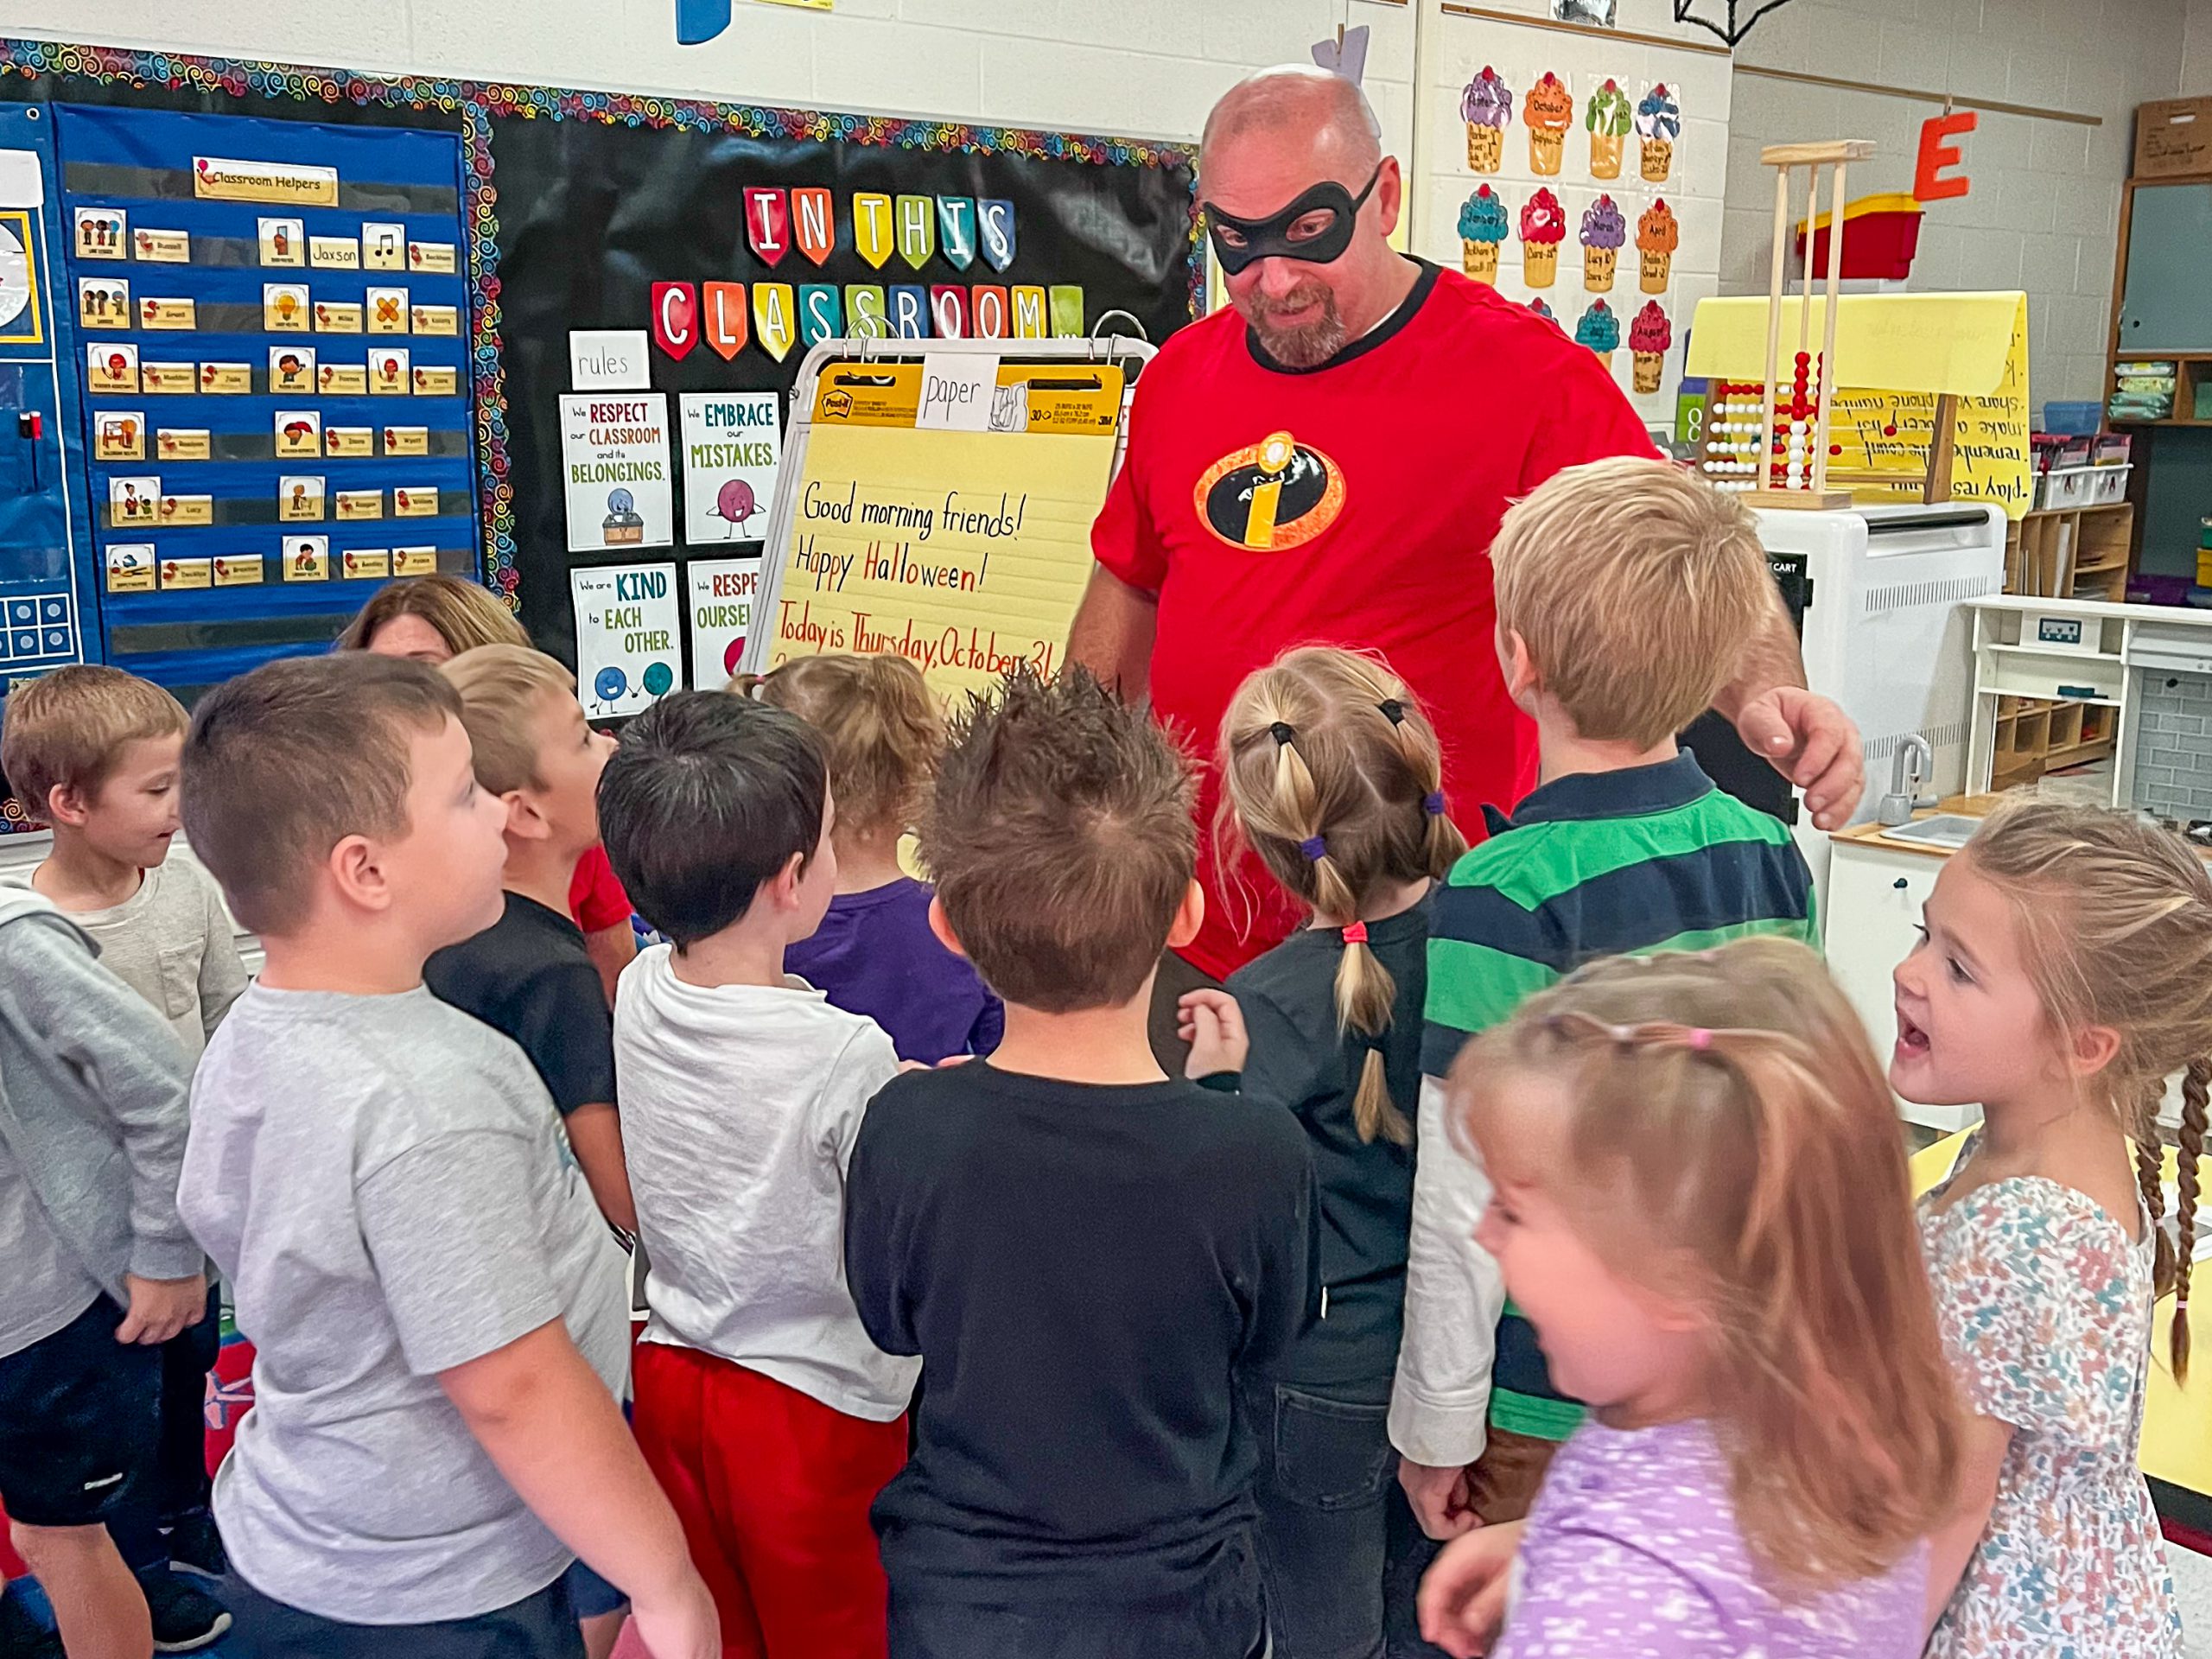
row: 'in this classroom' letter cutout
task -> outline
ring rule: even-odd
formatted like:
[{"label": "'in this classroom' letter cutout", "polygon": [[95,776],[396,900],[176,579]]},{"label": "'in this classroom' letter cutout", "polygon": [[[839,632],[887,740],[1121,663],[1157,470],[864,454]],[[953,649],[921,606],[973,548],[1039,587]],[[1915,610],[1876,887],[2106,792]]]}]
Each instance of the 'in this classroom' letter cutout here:
[{"label": "'in this classroom' letter cutout", "polygon": [[889,289],[890,317],[893,337],[902,339],[925,339],[929,337],[927,290],[920,285],[892,285]]},{"label": "'in this classroom' letter cutout", "polygon": [[696,302],[691,284],[685,283],[656,283],[652,285],[651,295],[652,331],[657,345],[673,359],[680,360],[688,355],[698,341]]},{"label": "'in this classroom' letter cutout", "polygon": [[802,343],[810,347],[823,340],[838,337],[842,331],[842,313],[839,290],[835,285],[810,284],[798,288],[799,332]]},{"label": "'in this classroom' letter cutout", "polygon": [[900,195],[897,200],[898,226],[897,232],[899,251],[903,258],[917,270],[926,264],[934,252],[934,207],[931,197],[918,195]]},{"label": "'in this classroom' letter cutout", "polygon": [[852,197],[855,248],[870,267],[881,268],[894,251],[893,203],[889,194],[858,192]]},{"label": "'in this classroom' letter cutout", "polygon": [[745,346],[749,334],[744,283],[715,282],[703,284],[702,295],[706,341],[711,349],[726,361],[733,359]]},{"label": "'in this classroom' letter cutout", "polygon": [[972,264],[976,251],[975,222],[975,202],[971,198],[939,196],[938,201],[941,246],[946,259],[958,270],[965,271]]},{"label": "'in this classroom' letter cutout", "polygon": [[950,339],[967,338],[969,333],[967,293],[962,285],[932,285],[931,291],[932,318],[937,337]]},{"label": "'in this classroom' letter cutout", "polygon": [[790,193],[798,245],[804,255],[818,266],[824,264],[835,247],[835,219],[831,191],[818,188],[794,188]]},{"label": "'in this classroom' letter cutout", "polygon": [[1004,272],[1016,257],[1016,233],[1014,202],[1004,199],[982,199],[978,204],[980,242],[984,257],[995,270]]},{"label": "'in this classroom' letter cutout", "polygon": [[1042,287],[1017,285],[1012,289],[1012,303],[1014,314],[1014,337],[1019,339],[1040,339],[1047,337],[1046,307],[1046,291]]},{"label": "'in this classroom' letter cutout", "polygon": [[747,240],[756,254],[772,267],[780,263],[789,247],[789,207],[785,190],[773,188],[747,188],[743,192]]},{"label": "'in this classroom' letter cutout", "polygon": [[793,342],[793,289],[789,283],[754,283],[753,287],[754,330],[762,346],[778,361],[784,360]]},{"label": "'in this classroom' letter cutout", "polygon": [[889,334],[885,289],[879,285],[855,284],[846,286],[846,307],[853,336],[860,338],[886,338]]},{"label": "'in this classroom' letter cutout", "polygon": [[1007,289],[1002,286],[978,285],[972,289],[971,309],[975,335],[979,338],[1006,339],[1008,321]]}]

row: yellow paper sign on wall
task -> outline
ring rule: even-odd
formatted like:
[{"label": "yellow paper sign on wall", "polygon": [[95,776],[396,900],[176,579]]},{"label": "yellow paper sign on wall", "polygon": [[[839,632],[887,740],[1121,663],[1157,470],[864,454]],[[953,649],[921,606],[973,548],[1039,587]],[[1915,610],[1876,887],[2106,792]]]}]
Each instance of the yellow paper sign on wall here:
[{"label": "yellow paper sign on wall", "polygon": [[[1998,505],[2016,520],[2032,505],[2033,478],[2028,450],[2030,412],[2026,299],[2018,302],[2002,379],[1993,395],[1957,398],[1950,496],[1955,500]],[[1934,434],[1937,399],[1935,394],[1839,388],[1834,397],[1830,442],[1841,452],[1830,461],[1837,469],[1898,473],[1901,482],[1893,489],[1854,481],[1853,495],[1872,499],[1920,499]]]},{"label": "yellow paper sign on wall", "polygon": [[1062,665],[1066,633],[1090,572],[1090,528],[1107,491],[1116,440],[1114,433],[946,431],[834,422],[816,426],[810,435],[766,639],[766,666],[823,652],[896,652],[917,663],[933,688],[946,697],[986,688],[1022,660],[1049,674]]},{"label": "yellow paper sign on wall", "polygon": [[[1926,474],[1939,396],[1957,397],[1951,499],[1999,505],[2014,519],[2027,512],[2031,499],[2026,295],[2017,291],[1980,293],[1845,296],[1838,304],[1835,373],[1839,383],[1833,405],[1831,473],[1897,473],[1895,488],[1857,478],[1849,480],[1853,494],[1870,502],[1918,499]],[[1688,374],[1757,383],[1764,378],[1768,329],[1767,302],[1758,297],[1700,301],[1694,317],[1686,366]],[[1785,370],[1797,340],[1820,342],[1825,334],[1826,300],[1815,297],[1808,317],[1800,320],[1801,299],[1785,297],[1780,319]]]}]

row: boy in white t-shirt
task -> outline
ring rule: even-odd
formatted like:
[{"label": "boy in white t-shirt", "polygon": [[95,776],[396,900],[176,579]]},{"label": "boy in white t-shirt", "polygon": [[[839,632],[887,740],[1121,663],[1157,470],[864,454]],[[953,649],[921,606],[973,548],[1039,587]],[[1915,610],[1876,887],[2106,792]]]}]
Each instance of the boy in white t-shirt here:
[{"label": "boy in white t-shirt", "polygon": [[869,1098],[900,1069],[891,1040],[871,1020],[840,1010],[783,969],[785,949],[816,930],[835,891],[834,816],[823,750],[810,728],[791,714],[718,693],[677,693],[637,718],[607,764],[598,795],[601,833],[613,867],[642,916],[672,944],[643,952],[620,978],[614,1017],[629,1179],[646,1255],[649,1324],[633,1360],[636,1435],[686,1529],[693,1558],[715,1595],[728,1649],[780,1659],[862,1659],[886,1652],[886,1592],[868,1508],[906,1458],[905,1416],[920,1363],[881,1353],[864,1332],[845,1281],[841,1241],[846,1166]]}]

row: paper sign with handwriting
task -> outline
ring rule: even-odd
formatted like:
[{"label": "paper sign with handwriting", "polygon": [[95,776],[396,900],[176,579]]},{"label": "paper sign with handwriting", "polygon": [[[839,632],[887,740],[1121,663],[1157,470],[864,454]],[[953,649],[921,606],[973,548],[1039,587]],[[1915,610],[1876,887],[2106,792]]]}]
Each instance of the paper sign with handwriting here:
[{"label": "paper sign with handwriting", "polygon": [[[773,607],[757,621],[747,662],[759,668],[823,652],[896,652],[918,664],[934,689],[949,696],[986,687],[1023,659],[1049,674],[1061,664],[1067,630],[1090,572],[1090,529],[1107,492],[1115,445],[1114,429],[1088,434],[961,432],[857,424],[817,424],[793,490],[791,536],[780,550]],[[1111,368],[1109,396],[1118,410],[1121,372]]]}]

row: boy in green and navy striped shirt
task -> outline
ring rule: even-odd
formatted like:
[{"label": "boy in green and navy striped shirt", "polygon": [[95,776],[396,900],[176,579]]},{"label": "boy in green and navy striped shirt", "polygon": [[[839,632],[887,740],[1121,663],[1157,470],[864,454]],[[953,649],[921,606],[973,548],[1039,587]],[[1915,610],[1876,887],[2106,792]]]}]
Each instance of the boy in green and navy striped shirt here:
[{"label": "boy in green and navy striped shirt", "polygon": [[1818,944],[1811,877],[1785,826],[1721,793],[1675,739],[1734,677],[1742,647],[1777,600],[1752,518],[1743,504],[1664,462],[1622,457],[1563,471],[1508,514],[1493,548],[1500,656],[1514,699],[1538,724],[1541,783],[1510,819],[1486,807],[1491,837],[1464,855],[1433,900],[1416,1178],[1402,1342],[1389,1421],[1406,1490],[1425,1529],[1438,1537],[1463,1528],[1466,1511],[1493,1525],[1526,1515],[1553,1452],[1582,1418],[1582,1408],[1554,1389],[1531,1328],[1506,1301],[1495,1261],[1471,1239],[1490,1184],[1448,1134],[1441,1080],[1470,1037],[1504,1020],[1525,998],[1603,956],[1700,950],[1755,933]]}]

